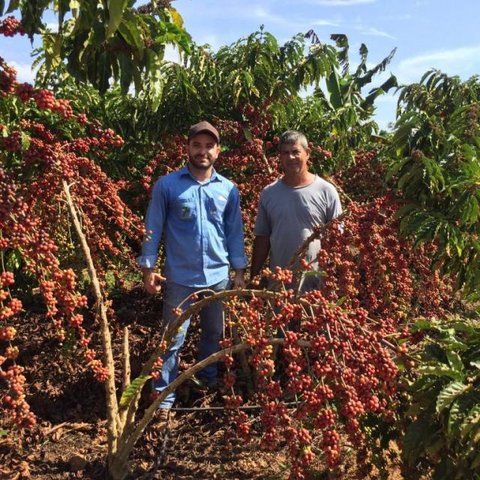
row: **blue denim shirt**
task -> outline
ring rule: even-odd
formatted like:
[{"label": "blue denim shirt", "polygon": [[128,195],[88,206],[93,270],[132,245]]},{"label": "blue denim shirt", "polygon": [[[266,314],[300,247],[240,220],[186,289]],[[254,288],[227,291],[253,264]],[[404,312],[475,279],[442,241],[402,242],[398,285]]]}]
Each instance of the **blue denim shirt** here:
[{"label": "blue denim shirt", "polygon": [[142,254],[136,260],[141,267],[153,268],[157,260],[159,245],[163,235],[166,257],[164,274],[168,281],[191,287],[203,287],[213,285],[228,277],[229,268],[244,269],[247,265],[244,249],[243,223],[240,210],[239,192],[232,182],[214,171],[209,181],[202,184],[191,175],[187,167],[159,178],[155,183],[145,221],[147,235],[142,246]]}]

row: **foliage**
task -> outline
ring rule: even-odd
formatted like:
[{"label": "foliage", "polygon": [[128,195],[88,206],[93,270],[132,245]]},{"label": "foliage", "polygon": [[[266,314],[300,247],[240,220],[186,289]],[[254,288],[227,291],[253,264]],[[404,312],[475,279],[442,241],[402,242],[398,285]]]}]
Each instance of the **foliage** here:
[{"label": "foliage", "polygon": [[433,466],[433,479],[456,479],[475,478],[480,470],[480,455],[479,451],[480,435],[480,333],[478,321],[459,318],[454,318],[443,321],[427,320],[418,321],[414,329],[427,335],[424,341],[419,355],[420,365],[417,371],[418,376],[411,383],[409,390],[411,397],[411,404],[405,416],[408,424],[403,444],[403,454],[407,469],[422,463],[426,466]]},{"label": "foliage", "polygon": [[431,71],[424,75],[420,83],[403,87],[399,100],[399,117],[397,121],[392,147],[394,157],[389,175],[395,179],[396,187],[402,195],[406,205],[397,213],[401,221],[401,231],[415,240],[416,244],[434,242],[438,247],[432,258],[434,266],[457,277],[457,288],[465,287],[466,291],[475,293],[480,281],[480,245],[478,234],[480,215],[480,165],[479,161],[480,145],[480,84],[476,76],[464,83],[457,77],[450,77],[437,71]]},{"label": "foliage", "polygon": [[[299,95],[303,89],[310,85],[317,85],[337,61],[333,46],[323,45],[313,45],[307,50],[304,35],[297,35],[280,47],[276,38],[262,29],[228,46],[223,46],[216,52],[212,52],[208,46],[196,46],[185,60],[183,65],[172,65],[168,72],[169,77],[166,83],[164,94],[165,101],[161,105],[159,112],[161,120],[167,119],[174,129],[182,128],[203,116],[209,118],[213,114],[221,118],[239,120],[242,106],[248,103],[257,108],[266,101],[280,109],[289,109],[287,101],[299,101]],[[186,114],[186,118],[179,117]]]},{"label": "foliage", "polygon": [[[109,88],[111,79],[119,83],[123,93],[127,92],[133,82],[137,91],[144,89],[154,90],[158,88],[159,68],[163,59],[166,44],[172,44],[181,50],[188,52],[190,47],[190,38],[183,27],[183,20],[177,11],[171,7],[169,1],[161,2],[152,1],[146,6],[135,9],[133,0],[99,1],[82,0],[68,1],[62,0],[40,1],[39,2],[11,0],[5,12],[8,13],[20,9],[22,27],[32,40],[35,34],[41,34],[43,44],[36,63],[41,65],[39,77],[44,84],[62,63],[66,62],[67,72],[78,81],[88,81],[103,94]],[[50,8],[56,12],[58,20],[58,28],[56,32],[49,30],[44,23],[43,17]],[[0,15],[4,15],[5,5],[3,0],[0,4]]]},{"label": "foliage", "polygon": [[[377,66],[366,70],[367,49],[362,46],[362,61],[353,74],[345,71],[341,62],[347,56],[345,50],[319,41],[313,32],[306,35],[297,35],[281,46],[272,34],[261,29],[214,53],[208,46],[193,45],[190,53],[185,55],[182,63],[164,62],[158,69],[162,95],[153,99],[148,90],[140,93],[136,98],[120,97],[113,90],[101,99],[101,108],[95,111],[106,124],[123,134],[127,141],[131,138],[135,145],[128,144],[128,150],[136,149],[142,142],[153,146],[165,135],[184,131],[201,117],[215,122],[219,119],[240,122],[245,126],[245,133],[239,141],[250,141],[252,137],[263,135],[265,140],[273,141],[274,137],[286,129],[295,128],[304,131],[314,144],[320,145],[333,153],[325,167],[329,172],[339,165],[351,163],[353,149],[366,146],[378,129],[372,119],[374,98],[395,85],[393,80],[377,88],[366,99],[362,93],[376,74],[382,71],[391,59],[393,52]],[[259,120],[252,125],[251,113],[263,114],[263,126]],[[323,81],[333,75],[340,92],[332,88],[333,83]],[[144,158],[144,152],[139,152],[138,159]],[[315,95],[307,95],[313,89]]]},{"label": "foliage", "polygon": [[[365,44],[361,44],[359,51],[360,63],[355,69],[351,69],[349,54],[349,44],[348,39],[345,35],[335,34],[330,37],[334,40],[337,48],[338,68],[330,69],[325,78],[326,90],[320,85],[315,88],[314,97],[320,104],[323,111],[323,115],[327,120],[327,125],[316,125],[316,129],[312,128],[313,131],[322,132],[321,126],[326,127],[330,135],[321,143],[334,153],[337,163],[341,166],[349,165],[353,162],[352,151],[361,148],[369,148],[372,141],[372,135],[378,133],[378,127],[373,119],[374,103],[377,98],[397,86],[396,76],[392,75],[381,85],[370,90],[367,96],[364,96],[363,89],[372,82],[374,76],[384,71],[392,59],[395,53],[395,48],[378,64],[371,68],[367,67],[368,49]],[[320,143],[318,134],[311,139]],[[314,37],[314,42],[319,40]]]}]

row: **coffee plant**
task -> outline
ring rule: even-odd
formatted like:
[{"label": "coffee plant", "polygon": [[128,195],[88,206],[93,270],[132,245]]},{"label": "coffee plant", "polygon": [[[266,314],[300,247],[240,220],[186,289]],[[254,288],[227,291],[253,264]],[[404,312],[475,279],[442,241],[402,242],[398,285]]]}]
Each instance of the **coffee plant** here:
[{"label": "coffee plant", "polygon": [[124,141],[112,131],[103,128],[95,121],[91,121],[82,113],[75,113],[67,100],[55,98],[51,91],[17,83],[14,69],[0,59],[0,108],[3,122],[0,126],[0,138],[2,167],[0,171],[0,196],[2,200],[0,214],[1,236],[0,240],[2,275],[1,345],[2,377],[7,383],[7,391],[2,400],[2,407],[12,412],[7,418],[20,427],[33,423],[33,418],[25,403],[23,368],[15,363],[18,351],[14,344],[15,330],[7,323],[13,315],[21,314],[22,304],[11,291],[15,270],[18,275],[27,274],[32,280],[31,289],[37,288],[45,303],[45,314],[55,326],[59,341],[63,341],[69,331],[76,332],[79,351],[93,370],[98,379],[104,381],[108,374],[96,351],[89,348],[92,334],[83,327],[83,311],[88,305],[87,297],[77,290],[77,275],[72,269],[83,270],[76,255],[79,242],[72,232],[72,224],[66,201],[65,190],[67,186],[77,210],[82,211],[82,227],[103,282],[107,271],[117,271],[116,263],[119,256],[133,265],[133,253],[126,239],[139,242],[143,229],[140,220],[128,209],[119,196],[119,190],[126,185],[110,181],[94,161],[95,157],[106,157]]},{"label": "coffee plant", "polygon": [[466,292],[478,297],[478,285],[480,280],[478,225],[480,217],[478,178],[480,173],[478,160],[480,140],[479,120],[480,110],[480,84],[477,76],[465,82],[436,71],[426,73],[420,82],[403,88],[399,101],[401,114],[397,121],[397,126],[392,145],[395,152],[389,174],[394,180],[406,203],[397,215],[401,218],[401,231],[418,242],[435,243],[437,247],[432,259],[436,268],[456,276],[458,288],[464,287]]},{"label": "coffee plant", "polygon": [[411,403],[405,415],[406,433],[403,442],[403,452],[406,473],[411,475],[420,466],[426,471],[432,469],[434,479],[449,478],[453,479],[476,478],[480,469],[479,443],[480,439],[480,396],[479,391],[480,373],[480,333],[477,321],[473,319],[454,317],[447,320],[419,320],[414,326],[414,331],[423,332],[426,336],[417,353],[420,366],[417,371],[418,376],[410,380]]}]

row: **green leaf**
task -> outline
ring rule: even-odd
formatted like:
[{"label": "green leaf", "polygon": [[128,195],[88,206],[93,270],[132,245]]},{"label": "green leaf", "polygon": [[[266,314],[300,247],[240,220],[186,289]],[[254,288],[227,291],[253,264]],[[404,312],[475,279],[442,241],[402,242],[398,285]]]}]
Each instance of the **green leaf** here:
[{"label": "green leaf", "polygon": [[464,371],[464,367],[463,362],[461,358],[457,353],[453,351],[447,350],[446,353],[449,365],[456,370],[460,371]]},{"label": "green leaf", "polygon": [[362,104],[363,109],[368,106],[372,106],[377,97],[384,94],[388,92],[391,88],[398,87],[398,82],[396,77],[392,73],[390,78],[381,85],[381,86],[370,91],[364,102]]},{"label": "green leaf", "polygon": [[445,439],[442,435],[436,441],[427,446],[425,450],[427,453],[431,458],[435,458],[438,453],[445,447],[445,443],[446,443]]},{"label": "green leaf", "polygon": [[247,141],[251,142],[253,139],[253,137],[251,131],[247,128],[243,128],[244,135]]},{"label": "green leaf", "polygon": [[455,381],[448,384],[439,394],[437,398],[436,407],[436,412],[440,413],[446,408],[451,405],[454,400],[462,394],[470,389],[471,387],[462,383],[462,382]]},{"label": "green leaf", "polygon": [[443,364],[447,363],[447,357],[446,359],[445,349],[436,343],[427,343],[427,345],[425,345],[424,352],[425,357],[432,360],[436,360]]},{"label": "green leaf", "polygon": [[412,327],[412,331],[414,332],[423,330],[427,330],[431,329],[435,326],[433,322],[429,320],[417,320]]},{"label": "green leaf", "polygon": [[327,276],[327,273],[323,271],[315,270],[311,270],[303,272],[302,273],[302,277],[323,277]]},{"label": "green leaf", "polygon": [[8,435],[8,431],[3,429],[0,429],[0,437]]},{"label": "green leaf", "polygon": [[465,397],[461,397],[461,398],[454,400],[451,405],[448,417],[447,432],[450,436],[454,430],[458,431],[460,425],[464,418],[465,403],[461,400],[465,400]]},{"label": "green leaf", "polygon": [[409,466],[412,466],[416,464],[418,458],[421,453],[421,446],[427,444],[432,440],[433,428],[429,423],[427,419],[423,417],[420,417],[410,425],[407,428],[403,441],[403,453]]},{"label": "green leaf", "polygon": [[22,131],[21,134],[21,146],[23,151],[27,150],[28,149],[30,145],[31,139],[29,135]]},{"label": "green leaf", "polygon": [[460,427],[460,434],[463,441],[474,428],[480,426],[480,404],[476,404],[468,413],[468,414],[463,421]]},{"label": "green leaf", "polygon": [[98,68],[97,72],[98,90],[102,94],[108,90],[109,86],[109,81],[111,73],[111,58],[106,52],[102,52],[97,58],[97,68]]},{"label": "green leaf", "polygon": [[440,462],[436,465],[435,466],[432,478],[432,480],[450,480],[449,471],[449,462],[448,458],[443,457]]},{"label": "green leaf", "polygon": [[465,202],[462,213],[462,221],[468,224],[473,224],[478,222],[479,211],[478,202],[473,196],[469,196]]},{"label": "green leaf", "polygon": [[474,471],[480,467],[480,452],[475,458],[471,466]]},{"label": "green leaf", "polygon": [[110,38],[117,30],[119,26],[122,21],[123,13],[128,3],[128,0],[108,0],[108,6],[109,18],[108,22],[106,35],[106,39]]},{"label": "green leaf", "polygon": [[409,406],[404,415],[408,418],[409,417],[415,417],[419,415],[423,408],[421,404],[419,403],[414,403]]},{"label": "green leaf", "polygon": [[18,270],[22,264],[23,258],[21,252],[18,250],[12,250],[8,255],[6,259],[6,264],[8,269],[11,270]]},{"label": "green leaf", "polygon": [[470,335],[474,335],[476,332],[475,328],[468,324],[464,321],[457,321],[450,325],[454,328],[455,332],[460,332],[469,334]]},{"label": "green leaf", "polygon": [[335,70],[334,69],[326,79],[326,83],[329,94],[329,98],[330,102],[335,109],[337,109],[343,106],[341,91],[339,80],[338,76]]},{"label": "green leaf", "polygon": [[125,52],[121,51],[117,54],[118,61],[120,66],[120,79],[121,93],[126,94],[132,82],[133,77],[132,68],[132,63],[130,58]]},{"label": "green leaf", "polygon": [[5,14],[11,13],[19,8],[20,0],[11,0]]},{"label": "green leaf", "polygon": [[343,296],[339,298],[335,303],[335,305],[340,306],[342,306],[348,299],[348,297],[347,296]]},{"label": "green leaf", "polygon": [[131,382],[123,392],[119,403],[120,407],[127,407],[130,402],[132,398],[137,392],[151,377],[149,374],[144,376],[138,377]]},{"label": "green leaf", "polygon": [[126,15],[125,20],[118,26],[118,30],[126,42],[132,47],[138,50],[143,50],[144,46],[142,39],[141,34],[136,23],[134,19],[130,20]]},{"label": "green leaf", "polygon": [[164,54],[157,54],[151,50],[147,50],[147,58],[149,61],[149,65],[146,70],[149,72],[148,89],[148,96],[151,110],[156,111],[160,104],[163,96],[164,80],[161,73],[162,58]]},{"label": "green leaf", "polygon": [[439,364],[437,365],[429,365],[423,366],[419,368],[419,373],[426,375],[430,375],[440,377],[448,377],[454,380],[463,381],[463,375],[459,372],[445,365]]},{"label": "green leaf", "polygon": [[[410,163],[410,158],[408,157],[400,161],[401,162],[396,162],[388,169],[386,177],[387,180],[391,180],[393,176],[398,175],[398,171],[399,173],[404,167]],[[397,212],[396,215],[401,216],[403,216],[404,212],[401,213]],[[415,203],[410,205],[416,207]]]}]

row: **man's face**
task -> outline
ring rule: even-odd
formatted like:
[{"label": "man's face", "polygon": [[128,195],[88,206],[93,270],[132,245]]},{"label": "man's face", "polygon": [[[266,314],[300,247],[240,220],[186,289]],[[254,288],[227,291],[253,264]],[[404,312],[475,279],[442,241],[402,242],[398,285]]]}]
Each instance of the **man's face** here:
[{"label": "man's face", "polygon": [[291,144],[282,144],[280,147],[280,162],[285,175],[297,175],[308,171],[308,162],[310,153],[310,149],[306,149],[298,142]]},{"label": "man's face", "polygon": [[207,170],[212,167],[219,155],[220,151],[220,147],[214,138],[210,135],[206,133],[200,133],[191,138],[188,144],[189,156],[189,161],[192,166],[200,170]]}]

